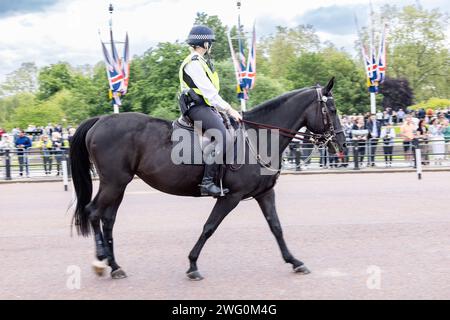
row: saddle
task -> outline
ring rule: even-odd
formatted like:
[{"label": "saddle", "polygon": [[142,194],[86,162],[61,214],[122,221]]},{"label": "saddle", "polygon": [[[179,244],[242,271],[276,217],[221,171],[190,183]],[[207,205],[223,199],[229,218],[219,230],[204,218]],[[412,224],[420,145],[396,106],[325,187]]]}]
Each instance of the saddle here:
[{"label": "saddle", "polygon": [[[188,93],[184,92],[180,95],[179,104],[181,115],[177,120],[173,121],[172,126],[173,130],[184,130],[177,133],[176,137],[182,136],[183,140],[187,139],[191,142],[190,147],[190,151],[191,157],[187,157],[186,161],[182,162],[186,164],[201,165],[205,164],[203,156],[201,156],[201,161],[199,156],[203,154],[203,149],[211,143],[210,139],[204,136],[201,128],[195,127],[193,122],[187,115],[187,113],[191,107],[201,102],[197,99],[203,99],[190,89]],[[240,124],[233,119],[231,119],[224,113],[216,111],[222,117],[224,125],[233,139],[235,147],[236,149],[237,130]],[[173,143],[173,147],[181,141],[174,138],[174,135],[172,138]]]}]

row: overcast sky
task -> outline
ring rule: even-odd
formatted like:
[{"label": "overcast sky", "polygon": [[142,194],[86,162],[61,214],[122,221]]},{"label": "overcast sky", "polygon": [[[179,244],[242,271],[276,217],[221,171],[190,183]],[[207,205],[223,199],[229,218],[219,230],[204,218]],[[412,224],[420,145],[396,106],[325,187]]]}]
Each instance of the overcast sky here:
[{"label": "overcast sky", "polygon": [[[111,1],[115,6],[114,27],[116,38],[124,38],[126,30],[130,37],[131,55],[140,54],[160,41],[184,41],[192,25],[197,12],[205,12],[210,15],[217,15],[228,26],[235,25],[237,12],[235,0],[66,0],[0,0],[0,81],[24,62],[36,62],[39,67],[60,61],[67,61],[73,65],[94,64],[102,59],[98,33],[100,29],[103,39],[107,38],[109,16],[108,6]],[[298,0],[243,0],[242,19],[243,24],[250,27],[255,19],[257,23],[257,32],[259,36],[272,33],[276,25],[291,26],[307,23],[313,24],[322,40],[330,40],[338,46],[351,51],[356,37],[353,16],[354,12],[363,17],[367,14],[369,0],[314,0],[310,1]],[[450,0],[424,0],[419,2],[426,8],[439,8],[450,12]],[[386,2],[400,6],[417,3],[417,0],[372,0],[375,9]]]}]

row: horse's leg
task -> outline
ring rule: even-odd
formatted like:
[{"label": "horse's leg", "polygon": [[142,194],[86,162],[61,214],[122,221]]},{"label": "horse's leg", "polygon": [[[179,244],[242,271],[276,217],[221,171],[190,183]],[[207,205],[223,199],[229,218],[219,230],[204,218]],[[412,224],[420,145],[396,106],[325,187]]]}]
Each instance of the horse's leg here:
[{"label": "horse's leg", "polygon": [[[112,248],[112,231],[117,211],[122,200],[126,185],[103,184],[101,183],[99,190],[95,198],[87,207],[90,212],[89,218],[94,232],[94,236],[96,247],[96,256],[98,260],[93,263],[95,273],[102,276],[108,264],[112,267],[112,277],[122,278],[126,276],[124,272],[120,268],[115,261]],[[103,234],[100,224],[103,220]]]},{"label": "horse's leg", "polygon": [[103,217],[101,218],[102,222],[102,226],[104,237],[106,252],[107,250],[108,263],[112,270],[111,273],[111,277],[114,279],[118,279],[125,278],[126,274],[120,267],[115,260],[113,244],[113,229],[118,209],[123,198],[124,190],[123,190],[119,198],[117,198],[116,202],[105,210]]},{"label": "horse's leg", "polygon": [[226,197],[218,199],[209,217],[204,226],[203,231],[199,239],[192,250],[189,255],[190,267],[187,273],[188,278],[192,280],[202,280],[203,278],[198,271],[197,262],[198,258],[203,247],[206,242],[212,235],[226,216],[237,206],[241,199],[240,197],[228,195]]},{"label": "horse's leg", "polygon": [[269,225],[272,232],[276,238],[282,254],[283,258],[286,263],[291,263],[295,272],[306,274],[311,273],[306,267],[303,262],[298,260],[290,253],[284,240],[282,230],[278,216],[276,211],[275,202],[275,193],[273,189],[271,191],[256,199]]}]

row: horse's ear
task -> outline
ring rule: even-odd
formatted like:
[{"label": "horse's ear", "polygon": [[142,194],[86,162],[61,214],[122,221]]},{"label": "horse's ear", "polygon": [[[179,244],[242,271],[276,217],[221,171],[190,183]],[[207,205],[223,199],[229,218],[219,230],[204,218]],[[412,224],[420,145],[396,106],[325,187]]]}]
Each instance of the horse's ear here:
[{"label": "horse's ear", "polygon": [[325,88],[323,88],[322,93],[325,97],[326,96],[330,93],[334,86],[335,81],[335,77],[332,77]]}]

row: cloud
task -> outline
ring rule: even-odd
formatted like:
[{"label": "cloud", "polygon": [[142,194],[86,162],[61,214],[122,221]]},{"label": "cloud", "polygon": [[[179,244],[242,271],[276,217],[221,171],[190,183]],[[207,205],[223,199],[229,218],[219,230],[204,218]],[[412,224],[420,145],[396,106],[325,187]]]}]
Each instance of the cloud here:
[{"label": "cloud", "polygon": [[334,5],[333,6],[321,7],[306,12],[295,19],[298,24],[309,24],[314,26],[317,31],[329,33],[329,34],[342,35],[354,34],[356,30],[354,16],[356,13],[360,24],[367,19],[367,6],[363,5],[348,5],[344,6]]},{"label": "cloud", "polygon": [[10,15],[24,13],[37,12],[42,11],[48,7],[55,5],[60,0],[22,0],[4,1],[4,0],[0,2],[0,17],[8,16]]}]

